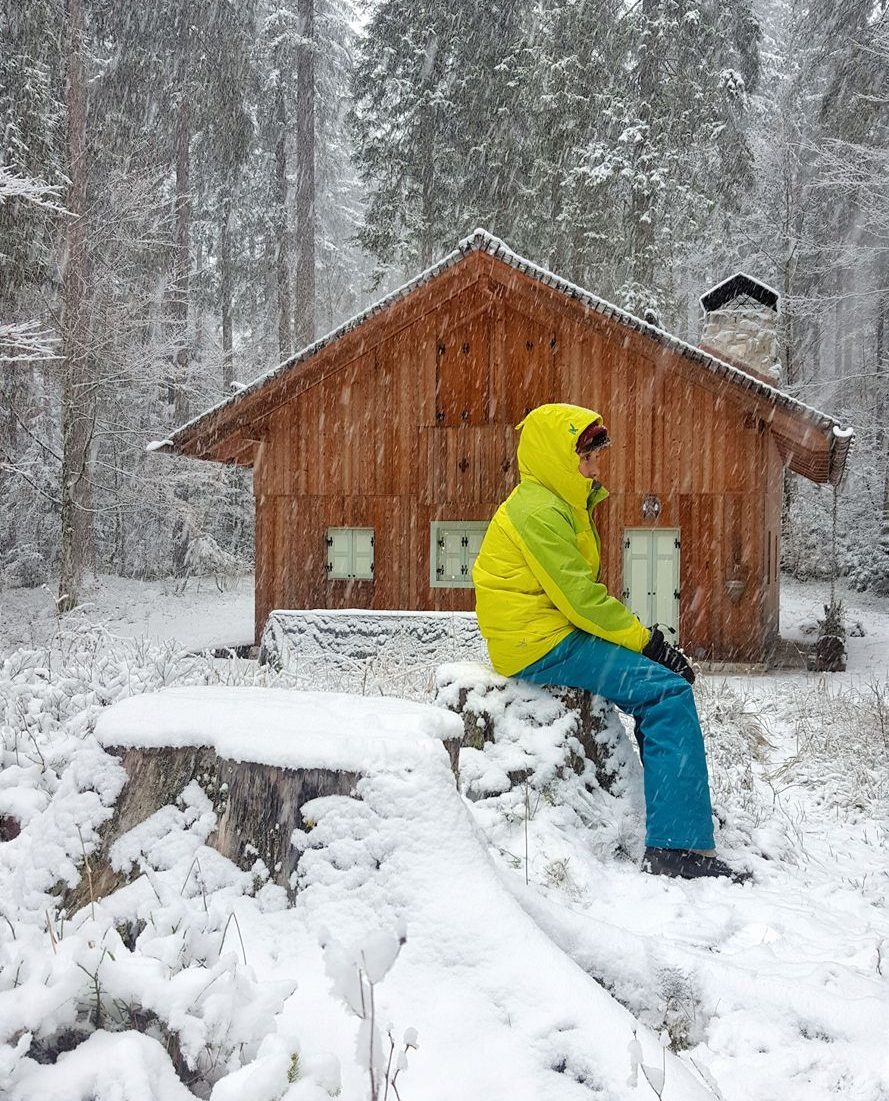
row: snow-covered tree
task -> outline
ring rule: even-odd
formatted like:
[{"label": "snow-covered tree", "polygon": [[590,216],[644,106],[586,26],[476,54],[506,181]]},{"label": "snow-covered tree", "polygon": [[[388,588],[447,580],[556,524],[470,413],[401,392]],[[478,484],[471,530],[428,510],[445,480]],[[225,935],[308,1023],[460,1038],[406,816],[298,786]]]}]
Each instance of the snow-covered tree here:
[{"label": "snow-covered tree", "polygon": [[484,7],[463,1],[446,5],[414,0],[384,0],[372,13],[355,70],[353,119],[357,166],[371,194],[359,240],[378,259],[378,280],[389,266],[411,270],[427,266],[480,220],[495,232],[509,235],[516,216],[516,198],[523,185],[521,91],[513,77],[513,65],[523,49],[522,4],[514,0],[498,0]]}]

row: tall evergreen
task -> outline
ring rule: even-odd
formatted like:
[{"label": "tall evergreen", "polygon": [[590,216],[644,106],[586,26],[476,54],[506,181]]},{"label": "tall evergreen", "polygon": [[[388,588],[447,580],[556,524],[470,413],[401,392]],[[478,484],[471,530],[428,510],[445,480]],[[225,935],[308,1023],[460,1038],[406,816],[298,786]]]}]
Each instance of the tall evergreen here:
[{"label": "tall evergreen", "polygon": [[445,5],[423,0],[385,0],[373,12],[355,70],[353,119],[356,163],[370,194],[360,241],[379,262],[378,277],[391,264],[408,270],[427,266],[481,219],[495,232],[509,235],[514,220],[516,194],[523,188],[527,165],[520,154],[523,124],[522,94],[512,71],[523,49],[521,4],[515,0],[498,0],[483,7],[465,0]]}]

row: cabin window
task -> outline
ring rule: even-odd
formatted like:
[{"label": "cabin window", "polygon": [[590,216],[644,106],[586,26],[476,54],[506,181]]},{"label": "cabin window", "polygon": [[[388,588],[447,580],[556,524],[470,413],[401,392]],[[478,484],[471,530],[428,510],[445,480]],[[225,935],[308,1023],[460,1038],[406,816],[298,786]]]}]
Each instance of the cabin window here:
[{"label": "cabin window", "polygon": [[430,528],[430,583],[432,587],[472,587],[471,572],[488,525],[486,521],[448,521],[433,521]]},{"label": "cabin window", "polygon": [[327,555],[326,564],[328,578],[332,580],[339,579],[351,580],[358,579],[372,580],[374,576],[374,528],[328,528],[326,534]]}]

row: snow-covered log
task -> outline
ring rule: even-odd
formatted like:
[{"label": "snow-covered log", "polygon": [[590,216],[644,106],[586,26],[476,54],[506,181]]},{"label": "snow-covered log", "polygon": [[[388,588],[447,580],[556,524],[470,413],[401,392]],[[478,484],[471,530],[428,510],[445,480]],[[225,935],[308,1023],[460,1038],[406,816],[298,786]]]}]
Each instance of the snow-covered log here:
[{"label": "snow-covered log", "polygon": [[270,614],[261,638],[260,661],[313,684],[368,694],[396,695],[416,699],[429,699],[434,685],[433,671],[440,664],[457,661],[486,661],[487,653],[474,613],[347,610],[277,610]]}]

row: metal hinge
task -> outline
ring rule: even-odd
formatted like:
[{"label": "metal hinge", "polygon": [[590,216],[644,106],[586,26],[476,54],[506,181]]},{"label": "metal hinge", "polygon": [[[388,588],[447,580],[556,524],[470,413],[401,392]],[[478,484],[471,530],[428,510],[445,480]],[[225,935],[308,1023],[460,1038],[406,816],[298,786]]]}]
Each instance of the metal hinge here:
[{"label": "metal hinge", "polygon": [[436,568],[436,573],[438,577],[442,577],[444,574],[444,567],[440,565]]},{"label": "metal hinge", "polygon": [[678,537],[674,540],[674,548],[679,549],[681,545],[680,540]]},{"label": "metal hinge", "polygon": [[631,544],[630,543],[630,539],[626,537],[624,544],[625,549],[629,549]]},{"label": "metal hinge", "polygon": [[464,564],[465,565],[461,565],[461,575],[465,576],[468,572],[468,566]]},{"label": "metal hinge", "polygon": [[680,592],[677,588],[677,590],[674,590],[674,599],[679,600],[680,598]]},{"label": "metal hinge", "polygon": [[328,547],[332,547],[333,543],[333,539],[330,535],[326,539],[326,544]]},{"label": "metal hinge", "polygon": [[466,547],[468,547],[469,543],[469,541],[467,536],[463,536],[461,539],[461,546]]}]

